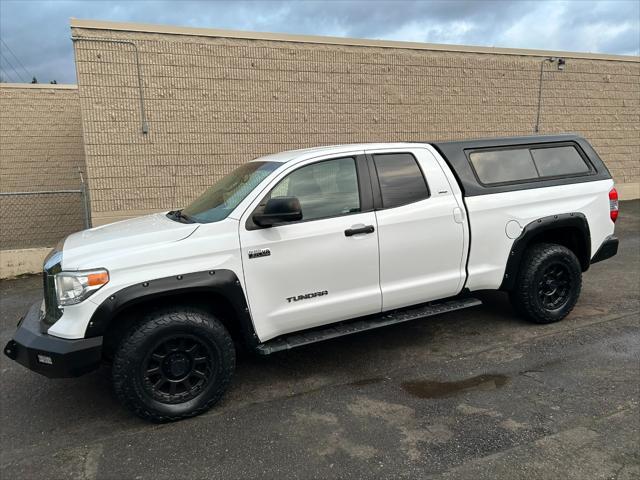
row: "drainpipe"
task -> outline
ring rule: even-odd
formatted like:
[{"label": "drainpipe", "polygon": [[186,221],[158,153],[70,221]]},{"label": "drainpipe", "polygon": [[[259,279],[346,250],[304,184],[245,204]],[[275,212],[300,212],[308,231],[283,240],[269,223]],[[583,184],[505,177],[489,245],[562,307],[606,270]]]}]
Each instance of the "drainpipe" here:
[{"label": "drainpipe", "polygon": [[72,35],[71,39],[73,42],[86,41],[120,44],[132,46],[134,51],[137,74],[140,104],[141,122],[142,133],[147,134],[149,130],[146,114],[144,100],[143,86],[141,68],[139,58],[139,52],[136,44],[131,41],[111,39],[86,37],[73,37]]},{"label": "drainpipe", "polygon": [[564,58],[550,57],[542,60],[540,64],[539,88],[538,97],[537,113],[535,126],[534,130],[535,134],[539,132],[539,128],[540,120],[542,99],[543,83],[543,79],[544,65],[548,62],[552,63],[557,62],[557,69],[562,72],[565,68],[566,62]]}]

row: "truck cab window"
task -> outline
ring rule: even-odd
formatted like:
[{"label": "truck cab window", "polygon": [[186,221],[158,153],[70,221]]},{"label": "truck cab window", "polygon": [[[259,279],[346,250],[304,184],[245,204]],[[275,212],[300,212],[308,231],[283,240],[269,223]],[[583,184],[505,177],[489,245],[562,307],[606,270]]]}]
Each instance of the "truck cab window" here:
[{"label": "truck cab window", "polygon": [[378,175],[384,208],[391,208],[419,201],[429,197],[429,190],[425,179],[413,155],[406,153],[393,153],[389,154],[375,154],[373,158]]},{"label": "truck cab window", "polygon": [[286,197],[298,197],[302,208],[303,220],[310,220],[331,217],[360,212],[360,202],[355,160],[351,158],[339,158],[320,162],[302,167],[284,178],[261,203],[265,204],[269,198]]}]

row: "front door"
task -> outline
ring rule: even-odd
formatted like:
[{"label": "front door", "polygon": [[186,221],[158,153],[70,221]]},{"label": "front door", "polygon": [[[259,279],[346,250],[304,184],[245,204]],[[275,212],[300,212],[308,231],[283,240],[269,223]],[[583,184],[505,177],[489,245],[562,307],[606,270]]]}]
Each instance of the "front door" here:
[{"label": "front door", "polygon": [[[373,211],[367,162],[364,155],[355,155],[308,161],[274,181],[268,194],[247,210],[240,223],[240,238],[247,297],[257,335],[262,342],[283,334],[382,311],[379,279],[378,246],[376,217]],[[268,199],[278,197],[298,197],[304,217],[299,221],[281,224],[268,228],[260,228],[251,221],[254,212],[264,207]]]}]

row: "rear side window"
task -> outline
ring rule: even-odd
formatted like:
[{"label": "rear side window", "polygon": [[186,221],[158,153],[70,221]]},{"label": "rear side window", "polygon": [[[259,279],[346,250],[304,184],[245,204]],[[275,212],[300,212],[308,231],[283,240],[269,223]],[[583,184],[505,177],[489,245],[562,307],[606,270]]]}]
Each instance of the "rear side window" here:
[{"label": "rear side window", "polygon": [[504,149],[492,151],[480,151],[472,152],[469,156],[470,161],[477,176],[482,184],[492,184],[535,180],[550,177],[578,175],[590,173],[591,169],[574,146],[564,146],[537,148],[524,148]]},{"label": "rear side window", "polygon": [[512,150],[505,150],[474,152],[470,154],[470,159],[473,166],[480,181],[485,184],[499,183],[513,181],[537,178],[538,175],[530,153],[528,149],[516,149]]},{"label": "rear side window", "polygon": [[570,175],[589,172],[591,170],[575,148],[576,147],[568,146],[559,147],[532,149],[531,152],[535,163],[541,177],[566,175]]},{"label": "rear side window", "polygon": [[413,155],[406,153],[392,153],[390,154],[374,154],[373,158],[377,172],[381,191],[384,208],[391,208],[419,201],[429,197],[429,191],[423,175]]}]

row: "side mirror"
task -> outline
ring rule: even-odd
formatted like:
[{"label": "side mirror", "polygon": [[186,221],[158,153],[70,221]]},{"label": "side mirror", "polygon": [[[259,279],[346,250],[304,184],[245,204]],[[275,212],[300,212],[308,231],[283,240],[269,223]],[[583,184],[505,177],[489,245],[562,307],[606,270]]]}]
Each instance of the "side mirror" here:
[{"label": "side mirror", "polygon": [[255,224],[261,227],[266,228],[271,227],[276,224],[291,222],[302,220],[303,216],[299,200],[295,197],[279,197],[269,199],[265,207],[263,212],[254,214],[252,218]]}]

